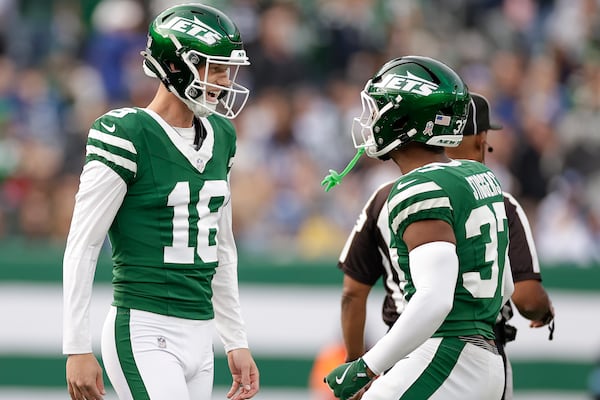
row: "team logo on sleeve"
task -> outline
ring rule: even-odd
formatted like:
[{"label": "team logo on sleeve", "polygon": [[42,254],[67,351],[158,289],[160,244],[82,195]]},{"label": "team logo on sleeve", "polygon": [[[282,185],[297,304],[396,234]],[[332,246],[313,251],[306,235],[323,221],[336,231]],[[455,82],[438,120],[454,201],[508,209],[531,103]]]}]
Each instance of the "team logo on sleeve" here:
[{"label": "team logo on sleeve", "polygon": [[174,31],[186,34],[204,42],[208,45],[211,45],[215,43],[223,37],[223,35],[206,24],[194,17],[194,20],[181,17],[176,17],[157,27],[161,29]]}]

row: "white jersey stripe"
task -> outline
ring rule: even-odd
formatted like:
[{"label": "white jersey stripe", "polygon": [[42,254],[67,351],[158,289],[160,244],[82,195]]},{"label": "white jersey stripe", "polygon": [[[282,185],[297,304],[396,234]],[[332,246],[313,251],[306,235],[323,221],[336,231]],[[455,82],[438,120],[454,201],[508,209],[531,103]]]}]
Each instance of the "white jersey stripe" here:
[{"label": "white jersey stripe", "polygon": [[429,199],[419,202],[413,204],[405,208],[398,213],[394,218],[391,225],[393,232],[397,232],[398,226],[411,215],[417,212],[437,208],[452,208],[448,197],[441,197],[439,198]]},{"label": "white jersey stripe", "polygon": [[109,145],[115,146],[128,151],[134,154],[138,154],[132,142],[119,137],[102,132],[95,129],[90,129],[89,133],[89,137],[100,141]]},{"label": "white jersey stripe", "polygon": [[[441,190],[441,187],[434,182],[426,182],[424,183],[420,183],[406,189],[404,189],[389,200],[388,207],[389,210],[392,210],[400,203],[415,195]],[[413,182],[408,182],[409,184]]]},{"label": "white jersey stripe", "polygon": [[111,162],[120,166],[136,174],[137,172],[137,165],[136,163],[121,156],[113,154],[103,149],[90,145],[86,145],[86,155],[95,154],[100,156]]}]

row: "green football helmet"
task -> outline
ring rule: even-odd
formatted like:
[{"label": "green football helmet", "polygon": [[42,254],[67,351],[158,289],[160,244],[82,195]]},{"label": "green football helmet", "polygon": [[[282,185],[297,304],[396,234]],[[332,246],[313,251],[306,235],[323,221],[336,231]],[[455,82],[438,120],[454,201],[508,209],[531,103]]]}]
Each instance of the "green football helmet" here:
[{"label": "green football helmet", "polygon": [[370,157],[384,159],[389,157],[388,153],[412,141],[434,146],[455,147],[460,144],[468,112],[470,97],[467,86],[453,70],[443,63],[432,58],[417,56],[405,56],[387,62],[367,83],[361,94],[362,114],[353,120],[352,131],[353,142],[356,148],[363,149]]},{"label": "green football helmet", "polygon": [[[198,116],[206,116],[212,113],[218,114],[230,119],[235,118],[246,103],[249,93],[247,88],[235,82],[240,66],[250,65],[244,49],[239,30],[230,18],[217,9],[199,4],[183,4],[166,9],[153,20],[149,27],[147,49],[141,53],[144,58],[143,68],[146,74],[160,79],[164,85],[180,99]],[[227,66],[230,82],[230,86],[207,83],[209,68],[212,63]],[[202,74],[198,71],[205,67]]]}]

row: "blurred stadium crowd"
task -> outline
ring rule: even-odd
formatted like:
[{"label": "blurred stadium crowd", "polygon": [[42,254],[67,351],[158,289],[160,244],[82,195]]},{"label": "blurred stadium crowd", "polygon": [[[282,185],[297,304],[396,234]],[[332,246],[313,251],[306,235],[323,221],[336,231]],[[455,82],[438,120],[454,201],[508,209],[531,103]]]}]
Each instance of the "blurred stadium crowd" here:
[{"label": "blurred stadium crowd", "polygon": [[[504,126],[503,131],[489,133],[494,152],[487,159],[504,184],[525,206],[532,223],[541,262],[587,265],[600,262],[600,27],[600,0],[228,0],[207,2],[227,12],[239,25],[252,65],[245,70],[242,81],[251,88],[251,97],[242,114],[234,121],[238,130],[238,152],[232,178],[235,230],[241,252],[276,252],[305,257],[337,256],[364,202],[378,185],[397,176],[396,166],[364,157],[343,183],[326,194],[319,184],[330,168],[340,171],[355,153],[349,132],[352,118],[361,112],[359,91],[378,66],[388,59],[411,53],[438,58],[459,70],[470,89],[488,96],[495,119]],[[84,156],[87,132],[93,120],[111,108],[147,105],[159,82],[143,75],[139,52],[145,47],[147,23],[159,11],[178,2],[161,0],[0,0],[0,236],[65,242]]]}]

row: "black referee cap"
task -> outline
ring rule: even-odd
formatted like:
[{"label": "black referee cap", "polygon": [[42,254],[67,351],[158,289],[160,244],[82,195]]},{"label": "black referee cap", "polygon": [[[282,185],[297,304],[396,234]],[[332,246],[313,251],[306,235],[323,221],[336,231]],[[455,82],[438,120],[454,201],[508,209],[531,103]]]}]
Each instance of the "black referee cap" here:
[{"label": "black referee cap", "polygon": [[486,98],[479,94],[475,93],[471,93],[471,99],[469,106],[467,121],[462,135],[473,135],[488,130],[502,130],[502,125],[490,122],[490,110],[489,103]]}]

